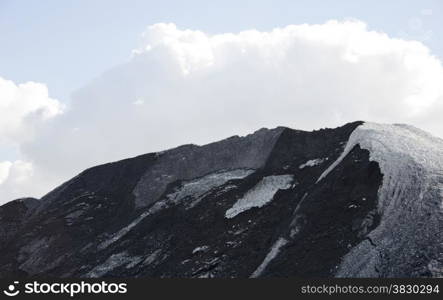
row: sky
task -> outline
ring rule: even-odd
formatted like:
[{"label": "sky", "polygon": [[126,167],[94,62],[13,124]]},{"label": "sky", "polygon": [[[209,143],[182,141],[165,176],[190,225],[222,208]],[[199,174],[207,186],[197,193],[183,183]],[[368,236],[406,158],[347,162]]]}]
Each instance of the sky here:
[{"label": "sky", "polygon": [[441,137],[443,133],[440,117],[443,112],[442,68],[443,50],[442,28],[443,2],[435,1],[163,1],[108,0],[45,1],[0,0],[0,204],[22,196],[40,196],[87,167],[152,151],[157,151],[186,143],[206,143],[237,134],[243,135],[263,127],[286,126],[303,129],[338,126],[346,122],[360,119],[390,123],[399,122],[412,124]]}]

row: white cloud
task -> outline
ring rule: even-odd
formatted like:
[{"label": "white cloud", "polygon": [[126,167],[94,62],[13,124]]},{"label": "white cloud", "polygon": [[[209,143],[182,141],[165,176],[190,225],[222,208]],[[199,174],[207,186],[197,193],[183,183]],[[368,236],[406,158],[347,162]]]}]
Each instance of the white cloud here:
[{"label": "white cloud", "polygon": [[43,122],[61,113],[62,111],[62,105],[56,100],[49,97],[47,87],[42,83],[29,82],[16,85],[14,82],[0,78],[0,143],[14,143],[21,142],[32,139],[35,129],[39,122]]},{"label": "white cloud", "polygon": [[[32,142],[35,137],[38,133],[38,129],[51,119],[62,113],[63,106],[56,100],[49,97],[47,88],[44,84],[32,82],[23,83],[18,85],[13,82],[0,77],[0,147],[8,148],[18,146],[26,142]],[[28,193],[34,194],[36,191],[34,184],[31,184],[32,179],[32,163],[19,160],[14,161],[4,161],[0,162],[0,203],[10,200]]]},{"label": "white cloud", "polygon": [[43,172],[53,183],[68,178],[84,168],[100,163],[192,142],[205,143],[235,134],[246,134],[264,126],[271,127],[281,125],[304,129],[337,126],[349,121],[364,120],[393,123],[397,122],[410,123],[443,137],[443,123],[439,120],[443,114],[443,69],[440,61],[420,42],[392,38],[383,33],[368,30],[365,24],[356,20],[342,22],[332,21],[318,25],[292,25],[267,32],[252,30],[235,33],[209,35],[201,31],[177,29],[174,24],[156,24],[149,27],[143,35],[140,46],[134,50],[130,61],[110,70],[74,94],[69,110],[39,131],[38,138],[21,143],[21,151],[33,164],[35,176]]},{"label": "white cloud", "polygon": [[12,163],[8,161],[4,161],[6,162],[0,162],[0,186],[9,176],[10,169],[12,165]]},{"label": "white cloud", "polygon": [[32,182],[33,167],[31,163],[22,161],[21,160],[17,160],[12,162],[8,161],[0,162],[0,189],[2,196],[7,195],[10,197],[14,197],[9,199],[10,201],[14,198],[21,197],[25,195],[25,193],[33,193],[37,191],[33,188],[29,189],[36,186]]}]

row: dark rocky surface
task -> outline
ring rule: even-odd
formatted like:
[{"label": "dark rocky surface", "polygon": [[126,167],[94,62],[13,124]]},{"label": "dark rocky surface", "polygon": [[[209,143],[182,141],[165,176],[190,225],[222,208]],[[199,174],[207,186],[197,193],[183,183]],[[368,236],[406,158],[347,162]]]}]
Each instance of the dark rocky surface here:
[{"label": "dark rocky surface", "polygon": [[[307,132],[280,127],[272,130],[263,129],[245,137],[234,137],[204,146],[186,145],[159,153],[152,153],[88,169],[40,199],[21,199],[0,206],[0,277],[29,277],[42,276],[65,277],[334,277],[344,256],[359,243],[372,242],[368,234],[380,224],[380,218],[377,208],[377,194],[383,178],[377,163],[369,161],[369,152],[356,146],[332,172],[321,181],[316,181],[329,165],[339,157],[351,133],[362,122],[354,122],[338,128]],[[241,207],[242,211],[232,216],[226,213],[243,197],[254,199],[255,207]],[[284,188],[272,188],[272,184],[281,184]],[[377,275],[383,277],[388,275],[381,272]]]}]

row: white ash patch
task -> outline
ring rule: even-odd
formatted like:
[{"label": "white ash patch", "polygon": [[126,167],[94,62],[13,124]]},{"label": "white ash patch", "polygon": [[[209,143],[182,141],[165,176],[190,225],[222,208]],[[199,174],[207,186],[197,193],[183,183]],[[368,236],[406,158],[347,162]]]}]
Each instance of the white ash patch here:
[{"label": "white ash patch", "polygon": [[213,189],[226,183],[230,180],[238,179],[242,179],[253,173],[253,170],[247,169],[237,169],[235,170],[223,171],[209,174],[205,176],[189,181],[183,183],[176,191],[172,193],[167,195],[167,201],[172,204],[176,204],[181,202],[187,199],[195,199],[190,204],[188,208],[192,208],[209,192]]},{"label": "white ash patch", "polygon": [[241,213],[252,208],[257,207],[259,208],[262,207],[272,200],[276,192],[280,189],[286,189],[290,188],[292,183],[294,179],[293,175],[278,175],[272,176],[265,177],[234,204],[232,208],[228,209],[225,214],[225,218],[232,218]]},{"label": "white ash patch", "polygon": [[134,227],[146,217],[151,214],[152,214],[152,208],[147,211],[143,213],[132,222],[114,234],[113,233],[112,237],[106,240],[99,244],[97,248],[98,250],[102,250],[106,248],[117,241],[128,233]]},{"label": "white ash patch", "polygon": [[281,248],[286,245],[288,241],[284,238],[280,237],[273,245],[263,261],[251,275],[250,277],[253,278],[259,277],[265,270],[266,268],[273,259],[275,259],[279,253]]},{"label": "white ash patch", "polygon": [[127,252],[121,252],[123,253],[114,254],[109,257],[106,261],[99,265],[95,267],[85,275],[85,277],[92,278],[96,278],[101,277],[116,268],[131,262],[131,258],[128,254]]},{"label": "white ash patch", "polygon": [[307,167],[313,167],[319,165],[328,160],[328,158],[319,158],[315,159],[309,160],[308,161],[304,163],[299,166],[299,169],[303,169]]},{"label": "white ash patch", "polygon": [[[341,277],[366,277],[377,276],[374,266],[385,264],[387,259],[394,268],[389,268],[383,276],[389,277],[402,268],[419,268],[427,266],[409,266],[405,263],[413,259],[413,254],[424,244],[428,245],[430,258],[434,253],[443,253],[443,237],[440,233],[443,216],[441,205],[443,198],[441,191],[443,187],[443,140],[409,125],[399,124],[389,124],[363,123],[352,132],[341,156],[326,169],[316,182],[320,182],[358,145],[363,149],[369,150],[369,159],[378,163],[380,170],[383,175],[383,180],[378,192],[378,212],[381,216],[380,225],[370,233],[370,238],[376,246],[364,241],[355,247],[345,256],[336,276]],[[379,256],[379,251],[383,251],[384,257]],[[359,262],[365,262],[362,266]]]},{"label": "white ash patch", "polygon": [[85,213],[85,210],[81,209],[77,210],[76,210],[65,216],[66,224],[68,225],[72,225],[79,217]]},{"label": "white ash patch", "polygon": [[142,260],[143,262],[143,257],[141,256],[134,256],[133,258],[132,256],[131,262],[126,265],[126,268],[129,269],[134,267],[140,263]]},{"label": "white ash patch", "polygon": [[149,265],[155,262],[159,256],[160,252],[161,254],[161,249],[158,249],[156,250],[144,259],[143,264],[143,266]]},{"label": "white ash patch", "polygon": [[242,242],[239,240],[235,241],[228,241],[226,242],[226,246],[229,247],[235,248],[241,244]]},{"label": "white ash patch", "polygon": [[429,270],[435,278],[443,278],[443,262],[436,260],[431,260],[428,264],[428,266],[427,266]]},{"label": "white ash patch", "polygon": [[209,248],[209,246],[205,245],[197,247],[194,249],[193,248],[192,254],[195,254],[201,252],[206,252]]},{"label": "white ash patch", "polygon": [[211,272],[207,272],[207,273],[202,274],[197,277],[201,279],[214,278],[214,276]]}]

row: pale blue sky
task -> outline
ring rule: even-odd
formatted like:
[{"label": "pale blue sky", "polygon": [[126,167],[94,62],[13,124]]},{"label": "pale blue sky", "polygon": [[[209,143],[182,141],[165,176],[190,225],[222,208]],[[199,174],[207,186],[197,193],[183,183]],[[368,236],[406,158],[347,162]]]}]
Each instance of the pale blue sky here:
[{"label": "pale blue sky", "polygon": [[237,1],[202,1],[198,0],[190,1],[92,0],[62,1],[51,0],[39,1],[11,0],[0,0],[0,77],[12,80],[18,83],[30,80],[47,83],[51,96],[63,101],[68,99],[70,93],[111,67],[127,60],[132,49],[136,47],[140,34],[149,25],[159,22],[173,22],[180,28],[196,29],[211,33],[236,32],[247,29],[269,30],[275,27],[303,23],[322,23],[329,19],[358,18],[368,23],[369,28],[385,32],[394,37],[421,39],[438,57],[443,58],[443,42],[441,36],[443,2],[439,0],[411,1],[400,0],[392,1],[349,0],[333,1],[322,0],[296,1],[291,0],[281,1]]}]

